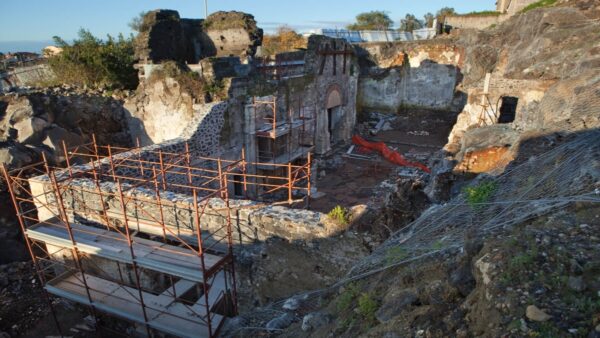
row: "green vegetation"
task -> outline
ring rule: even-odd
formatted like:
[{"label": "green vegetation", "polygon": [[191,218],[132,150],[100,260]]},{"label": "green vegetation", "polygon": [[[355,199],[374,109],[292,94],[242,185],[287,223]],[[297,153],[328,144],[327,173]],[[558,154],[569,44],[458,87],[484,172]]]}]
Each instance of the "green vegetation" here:
[{"label": "green vegetation", "polygon": [[484,11],[477,11],[471,12],[464,14],[460,14],[459,16],[469,17],[486,16],[498,16],[502,14],[500,12],[492,10],[488,10]]},{"label": "green vegetation", "polygon": [[474,186],[467,187],[462,190],[466,196],[467,202],[470,206],[474,208],[478,206],[482,203],[485,203],[489,201],[490,197],[494,194],[497,189],[497,183],[492,181],[486,181]]},{"label": "green vegetation", "polygon": [[145,20],[145,16],[149,13],[145,11],[142,11],[128,23],[128,26],[134,31],[138,32],[143,32],[148,30],[149,28],[149,24],[147,20]]},{"label": "green vegetation", "polygon": [[162,63],[160,68],[152,71],[149,80],[152,83],[168,78],[172,78],[177,81],[184,91],[190,93],[193,97],[198,98],[202,96],[206,91],[206,84],[202,77],[198,73],[187,70],[181,65],[174,61],[168,61]]},{"label": "green vegetation", "polygon": [[432,244],[432,249],[435,250],[441,250],[444,246],[444,244],[442,240],[438,240]]},{"label": "green vegetation", "polygon": [[262,46],[265,53],[269,55],[272,55],[280,53],[293,51],[307,47],[307,39],[306,39],[288,26],[282,26],[277,29],[276,34],[269,34],[264,36]]},{"label": "green vegetation", "polygon": [[373,299],[371,293],[362,293],[358,300],[358,309],[357,313],[361,315],[363,320],[370,326],[377,322],[375,315],[376,311],[378,310],[379,306],[378,302]]},{"label": "green vegetation", "polygon": [[414,30],[419,29],[423,27],[424,23],[416,18],[415,15],[411,14],[406,14],[405,18],[401,19],[400,27],[399,29],[400,31],[411,32]]},{"label": "green vegetation", "polygon": [[386,251],[385,260],[385,264],[388,265],[396,263],[401,261],[407,258],[408,256],[408,252],[403,247],[399,246],[396,246],[391,248]]},{"label": "green vegetation", "polygon": [[350,310],[353,302],[360,293],[359,285],[355,283],[349,283],[345,288],[338,298],[336,303],[336,307],[339,312]]},{"label": "green vegetation", "polygon": [[340,323],[340,329],[345,330],[354,327],[355,324],[360,323],[360,328],[368,328],[376,324],[377,320],[375,315],[379,307],[379,303],[374,298],[372,293],[360,292],[360,286],[356,283],[349,283],[345,288],[343,292],[339,295],[335,304],[338,312],[348,315]]},{"label": "green vegetation", "polygon": [[534,9],[552,6],[553,5],[558,1],[556,0],[541,0],[527,6],[521,10],[521,13],[524,13]]},{"label": "green vegetation", "polygon": [[435,16],[431,13],[426,13],[423,17],[423,22],[426,28],[433,28],[433,24],[435,19]]},{"label": "green vegetation", "polygon": [[356,16],[356,22],[347,26],[347,30],[388,30],[392,26],[393,22],[387,13],[383,11],[372,11],[370,12],[362,13]]},{"label": "green vegetation", "polygon": [[563,333],[551,322],[545,322],[537,324],[538,328],[534,331],[530,333],[529,334],[530,337],[549,338],[555,338],[562,337]]},{"label": "green vegetation", "polygon": [[56,82],[78,86],[85,86],[93,88],[126,89],[135,89],[138,84],[137,72],[133,67],[135,60],[134,55],[133,38],[124,38],[122,34],[115,38],[109,35],[106,41],[101,40],[85,29],[81,29],[78,34],[78,38],[69,44],[59,37],[54,37],[55,45],[63,49],[61,53],[49,58],[49,64],[56,75]]},{"label": "green vegetation", "polygon": [[172,78],[176,80],[184,91],[196,98],[202,100],[208,95],[213,99],[225,99],[227,96],[225,85],[223,81],[217,80],[207,83],[201,75],[188,69],[185,65],[181,65],[174,61],[168,61],[162,63],[160,68],[156,69],[152,72],[148,81],[151,83],[164,80],[166,78]]},{"label": "green vegetation", "polygon": [[438,23],[444,23],[445,21],[446,16],[451,16],[456,14],[456,12],[454,8],[448,7],[444,7],[439,10],[438,10],[436,14],[436,18],[438,21]]},{"label": "green vegetation", "polygon": [[340,225],[346,225],[350,223],[350,215],[349,210],[339,205],[338,205],[332,209],[328,214],[328,217],[336,222]]},{"label": "green vegetation", "polygon": [[249,29],[256,28],[256,23],[252,17],[244,13],[238,12],[215,12],[209,16],[203,23],[204,28],[208,30],[216,30],[239,29]]}]

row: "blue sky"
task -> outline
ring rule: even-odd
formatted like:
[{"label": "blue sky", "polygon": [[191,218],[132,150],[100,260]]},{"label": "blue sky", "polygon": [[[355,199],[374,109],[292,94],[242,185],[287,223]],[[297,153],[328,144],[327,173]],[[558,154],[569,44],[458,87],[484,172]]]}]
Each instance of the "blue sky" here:
[{"label": "blue sky", "polygon": [[[174,9],[179,11],[182,17],[199,18],[204,16],[204,0],[0,0],[0,52],[6,52],[13,48],[30,49],[50,41],[53,35],[57,35],[69,40],[75,37],[80,27],[86,28],[96,35],[103,36],[107,34],[130,33],[127,23],[140,12],[160,8]],[[423,0],[419,1],[399,0],[293,0],[208,0],[209,12],[220,10],[234,10],[243,11],[254,15],[260,26],[268,32],[281,25],[286,24],[301,32],[314,28],[341,28],[352,21],[358,13],[374,10],[384,10],[396,22],[407,13],[412,13],[419,17],[428,12],[433,12],[442,7],[453,7],[460,13],[495,8],[495,0]]]}]

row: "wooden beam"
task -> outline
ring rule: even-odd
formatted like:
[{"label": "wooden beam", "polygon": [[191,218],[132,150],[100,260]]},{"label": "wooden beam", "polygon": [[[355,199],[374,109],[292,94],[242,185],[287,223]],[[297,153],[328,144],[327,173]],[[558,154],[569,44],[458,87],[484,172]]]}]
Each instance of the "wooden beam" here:
[{"label": "wooden beam", "polygon": [[[327,50],[324,52],[320,52],[322,51],[316,52],[321,55],[321,63],[319,73],[319,75],[321,75],[323,74],[326,61],[327,55]],[[326,46],[326,49],[328,49],[328,46]]]},{"label": "wooden beam", "polygon": [[[337,75],[336,74],[337,68],[337,55],[335,54],[333,54],[333,76]],[[332,48],[334,52],[336,49],[335,39],[332,43]]]}]

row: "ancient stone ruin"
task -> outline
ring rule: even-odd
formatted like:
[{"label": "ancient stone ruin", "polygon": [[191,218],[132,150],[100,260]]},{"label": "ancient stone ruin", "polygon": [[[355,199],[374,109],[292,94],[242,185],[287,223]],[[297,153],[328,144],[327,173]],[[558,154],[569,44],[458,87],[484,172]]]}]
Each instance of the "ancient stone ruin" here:
[{"label": "ancient stone ruin", "polygon": [[[598,219],[600,119],[598,23],[600,6],[581,0],[523,12],[532,1],[499,1],[493,27],[477,27],[485,18],[447,17],[448,33],[427,40],[354,43],[350,39],[308,35],[305,47],[270,55],[260,51],[264,34],[251,14],[219,11],[203,19],[186,19],[173,10],[154,10],[143,16],[135,42],[136,69],[140,82],[136,91],[122,92],[65,87],[19,89],[0,97],[0,158],[3,168],[1,215],[7,225],[0,238],[17,249],[0,253],[0,294],[14,304],[26,284],[35,296],[21,302],[38,306],[46,327],[55,320],[80,336],[123,334],[130,336],[164,337],[267,336],[374,336],[457,337],[586,332],[591,338],[598,331],[597,272]],[[34,266],[13,268],[9,255],[18,251]],[[9,333],[35,335],[41,326],[29,322]],[[23,282],[1,269],[5,261],[13,272],[29,269]]]}]

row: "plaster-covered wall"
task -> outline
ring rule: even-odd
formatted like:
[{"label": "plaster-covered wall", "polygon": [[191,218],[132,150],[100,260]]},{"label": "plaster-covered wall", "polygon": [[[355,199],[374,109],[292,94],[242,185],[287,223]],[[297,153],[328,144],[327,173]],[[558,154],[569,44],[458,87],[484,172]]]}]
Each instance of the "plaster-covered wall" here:
[{"label": "plaster-covered wall", "polygon": [[440,109],[447,109],[451,106],[454,96],[454,89],[457,82],[458,71],[454,66],[442,65],[427,61],[420,63],[419,67],[407,67],[392,69],[383,77],[365,77],[360,80],[359,102],[363,109],[372,110],[397,111],[404,106],[413,106]]},{"label": "plaster-covered wall", "polygon": [[403,106],[408,106],[438,109],[448,109],[452,106],[455,95],[455,88],[461,77],[460,69],[463,59],[463,50],[446,42],[432,43],[423,43],[365,44],[361,45],[362,51],[361,60],[361,70],[362,74],[359,80],[358,103],[361,110],[380,110],[396,112]]}]

